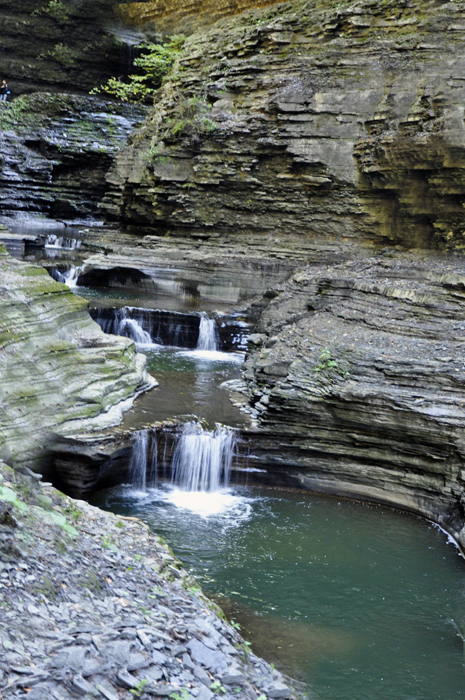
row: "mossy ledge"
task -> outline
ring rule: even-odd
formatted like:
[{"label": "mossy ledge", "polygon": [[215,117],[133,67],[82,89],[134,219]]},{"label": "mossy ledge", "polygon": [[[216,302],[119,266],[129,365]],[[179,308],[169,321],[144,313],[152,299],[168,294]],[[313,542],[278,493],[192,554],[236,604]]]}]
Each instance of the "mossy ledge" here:
[{"label": "mossy ledge", "polygon": [[10,462],[23,462],[37,459],[39,449],[47,443],[47,433],[54,431],[65,435],[117,423],[121,413],[117,406],[131,400],[138,392],[153,386],[154,380],[146,373],[144,356],[137,353],[133,341],[126,338],[105,335],[88,314],[86,301],[74,295],[66,286],[55,282],[41,266],[20,262],[0,250],[0,456]]}]

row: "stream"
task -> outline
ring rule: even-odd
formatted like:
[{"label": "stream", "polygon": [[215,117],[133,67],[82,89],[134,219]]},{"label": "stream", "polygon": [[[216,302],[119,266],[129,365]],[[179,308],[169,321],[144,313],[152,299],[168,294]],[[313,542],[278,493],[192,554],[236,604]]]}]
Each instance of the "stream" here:
[{"label": "stream", "polygon": [[[444,533],[426,521],[391,509],[311,495],[306,492],[253,486],[244,471],[244,483],[230,487],[224,477],[220,488],[187,487],[170,481],[169,474],[147,485],[144,477],[138,488],[130,484],[95,494],[91,502],[113,512],[140,517],[165,538],[203,587],[219,601],[229,618],[235,621],[257,653],[308,685],[314,700],[449,700],[465,696],[464,642],[465,626],[465,566],[457,550]],[[202,440],[213,442],[215,423],[242,428],[249,418],[232,405],[220,383],[240,376],[241,352],[219,352],[216,346],[175,347],[156,342],[151,335],[134,337],[161,386],[142,396],[124,418],[123,427],[137,429],[152,421],[176,418],[186,422],[202,419],[205,430],[197,429],[194,455],[203,454]],[[226,306],[168,294],[156,298],[126,290],[73,288],[91,300],[93,307],[197,313],[196,323],[228,310]],[[126,323],[132,310],[116,317],[124,334],[148,333],[143,320]],[[69,253],[58,253],[76,264],[77,245],[69,244]],[[223,446],[210,461],[229,459]]]}]

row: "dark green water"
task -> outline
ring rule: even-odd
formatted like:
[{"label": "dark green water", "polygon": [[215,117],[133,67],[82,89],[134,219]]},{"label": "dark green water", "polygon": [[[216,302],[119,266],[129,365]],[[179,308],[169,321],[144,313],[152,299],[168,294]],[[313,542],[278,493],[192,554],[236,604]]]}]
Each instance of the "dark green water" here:
[{"label": "dark green water", "polygon": [[149,371],[159,382],[159,386],[141,396],[133,408],[124,417],[122,427],[126,429],[137,428],[154,420],[178,419],[182,421],[192,420],[193,415],[203,420],[210,429],[214,429],[217,422],[234,427],[240,427],[247,423],[246,416],[231,404],[228,392],[220,387],[221,383],[227,380],[239,377],[243,358],[240,354],[227,353],[214,353],[198,351],[184,351],[172,348],[159,346],[155,351],[141,347],[147,356],[147,366]]},{"label": "dark green water", "polygon": [[101,494],[96,503],[119,513],[137,515],[166,537],[179,557],[209,592],[229,597],[223,602],[228,615],[241,623],[245,636],[252,640],[254,651],[309,684],[311,696],[319,700],[448,700],[465,697],[464,649],[456,627],[465,628],[465,563],[443,533],[425,521],[384,508],[290,492],[241,487],[232,492],[207,496],[201,494],[187,495],[164,486],[141,499],[125,488]]}]

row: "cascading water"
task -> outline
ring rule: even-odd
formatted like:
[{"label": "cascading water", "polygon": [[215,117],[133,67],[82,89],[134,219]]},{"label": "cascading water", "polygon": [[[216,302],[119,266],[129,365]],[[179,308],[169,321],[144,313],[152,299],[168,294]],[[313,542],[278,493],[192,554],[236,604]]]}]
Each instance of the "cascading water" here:
[{"label": "cascading water", "polygon": [[129,317],[128,309],[124,307],[116,311],[114,318],[105,318],[98,315],[94,318],[105,333],[129,337],[137,343],[144,345],[154,345],[150,333],[144,330],[139,320],[135,319]]},{"label": "cascading water", "polygon": [[199,334],[197,346],[197,350],[215,352],[213,351],[218,351],[218,337],[216,323],[214,319],[209,319],[206,313],[202,313],[200,320]]},{"label": "cascading water", "polygon": [[235,431],[226,427],[219,427],[213,432],[203,430],[199,423],[186,423],[174,453],[172,463],[172,482],[184,491],[195,492],[214,492],[228,486],[231,466],[236,439]]},{"label": "cascading water", "polygon": [[147,482],[147,469],[148,447],[148,430],[140,430],[135,433],[136,438],[132,449],[132,453],[129,468],[129,474],[130,484],[138,490],[146,492]]},{"label": "cascading water", "polygon": [[127,336],[132,339],[137,343],[147,345],[153,345],[150,334],[143,330],[138,321],[134,319],[127,318],[122,320],[119,327],[117,335]]},{"label": "cascading water", "polygon": [[66,250],[74,250],[81,247],[82,241],[74,238],[68,237],[60,237],[53,234],[49,234],[46,238],[45,245],[44,243],[45,248],[61,249]]},{"label": "cascading water", "polygon": [[68,269],[62,272],[56,269],[50,272],[51,276],[57,281],[67,285],[70,288],[76,288],[77,286],[79,276],[83,271],[85,266],[84,265],[77,267],[71,265]]}]

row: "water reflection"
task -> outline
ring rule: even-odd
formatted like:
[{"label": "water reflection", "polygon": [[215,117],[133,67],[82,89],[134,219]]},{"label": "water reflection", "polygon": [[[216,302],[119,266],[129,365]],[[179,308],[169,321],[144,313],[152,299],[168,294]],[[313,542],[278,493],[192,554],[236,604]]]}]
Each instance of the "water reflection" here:
[{"label": "water reflection", "polygon": [[147,356],[149,371],[160,381],[160,386],[141,396],[130,413],[125,416],[123,423],[125,429],[139,427],[155,421],[173,419],[188,420],[195,416],[205,421],[207,427],[213,429],[217,423],[238,427],[247,424],[247,417],[231,404],[228,392],[218,386],[226,380],[239,377],[243,355],[239,354],[202,351],[186,351],[160,346],[154,350],[143,349]]},{"label": "water reflection", "polygon": [[176,502],[153,496],[151,501],[126,498],[119,493],[101,497],[99,502],[117,512],[137,515],[165,537],[186,565],[212,594],[225,596],[222,601],[229,615],[242,624],[246,637],[252,641],[254,650],[306,682],[318,700],[345,700],[359,697],[368,700],[449,700],[465,697],[463,643],[452,620],[465,620],[465,566],[457,551],[437,528],[416,518],[384,508],[269,489],[234,487],[232,496],[248,499],[248,516],[236,519],[233,508],[208,516],[192,512]]}]

